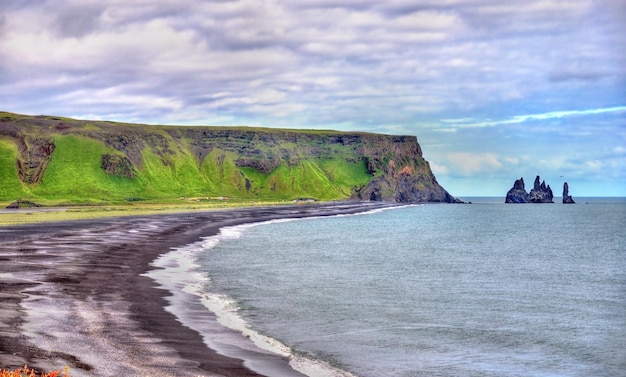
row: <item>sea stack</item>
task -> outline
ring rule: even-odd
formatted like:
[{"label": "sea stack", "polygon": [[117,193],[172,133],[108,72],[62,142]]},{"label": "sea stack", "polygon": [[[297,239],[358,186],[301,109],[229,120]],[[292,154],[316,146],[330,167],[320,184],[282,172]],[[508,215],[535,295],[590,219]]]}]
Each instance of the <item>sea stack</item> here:
[{"label": "sea stack", "polygon": [[536,176],[533,189],[528,193],[526,192],[523,177],[515,181],[513,186],[507,193],[505,203],[553,203],[553,193],[549,185],[546,185],[544,181],[540,183],[540,177]]},{"label": "sea stack", "polygon": [[534,183],[534,188],[530,191],[529,196],[529,201],[532,203],[553,203],[553,193],[549,185],[546,186],[545,181],[540,182],[540,177],[536,176]]},{"label": "sea stack", "polygon": [[563,196],[562,203],[565,204],[574,204],[575,202],[572,197],[572,196],[569,195],[569,189],[568,184],[566,181],[563,186]]},{"label": "sea stack", "polygon": [[525,189],[525,184],[522,176],[521,178],[515,181],[513,187],[507,192],[506,199],[505,203],[528,203],[528,194]]}]

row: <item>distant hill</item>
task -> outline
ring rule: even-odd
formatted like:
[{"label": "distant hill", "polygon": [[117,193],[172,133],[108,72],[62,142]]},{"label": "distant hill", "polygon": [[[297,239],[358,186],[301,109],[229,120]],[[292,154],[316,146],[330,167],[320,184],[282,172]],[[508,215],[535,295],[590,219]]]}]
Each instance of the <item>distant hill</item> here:
[{"label": "distant hill", "polygon": [[110,203],[143,200],[155,200],[179,197],[222,197],[265,200],[291,200],[297,198],[313,198],[319,200],[355,199],[406,202],[455,202],[454,198],[438,184],[414,136],[397,136],[367,133],[243,127],[212,127],[162,126],[79,120],[52,116],[31,116],[0,112],[0,202],[20,199],[41,200],[59,204]]}]

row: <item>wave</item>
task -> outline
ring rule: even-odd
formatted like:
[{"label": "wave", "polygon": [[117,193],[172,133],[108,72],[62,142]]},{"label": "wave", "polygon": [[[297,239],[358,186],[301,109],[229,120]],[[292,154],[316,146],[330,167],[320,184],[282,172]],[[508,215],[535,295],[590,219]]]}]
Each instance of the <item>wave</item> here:
[{"label": "wave", "polygon": [[[207,285],[211,280],[210,276],[202,270],[197,258],[202,254],[214,248],[219,242],[239,238],[248,229],[262,225],[319,218],[324,216],[302,218],[277,219],[220,228],[219,235],[203,238],[201,241],[174,249],[153,261],[151,265],[157,268],[144,274],[154,280],[161,289],[167,290],[171,295],[165,299],[170,303],[165,309],[177,317],[183,325],[200,333],[204,342],[208,347],[225,356],[243,359],[248,367],[260,373],[269,373],[273,375],[296,375],[295,371],[311,377],[356,377],[352,373],[339,369],[322,360],[302,356],[278,340],[259,333],[240,315],[238,302],[227,295],[207,291]],[[412,205],[379,208],[354,214],[346,214],[332,215],[338,217],[373,214],[392,209],[406,208]],[[280,369],[280,365],[286,357],[289,361],[289,366],[293,369],[292,373]],[[276,355],[276,365],[267,365],[267,354]],[[216,323],[233,331],[226,334],[216,327]]]}]

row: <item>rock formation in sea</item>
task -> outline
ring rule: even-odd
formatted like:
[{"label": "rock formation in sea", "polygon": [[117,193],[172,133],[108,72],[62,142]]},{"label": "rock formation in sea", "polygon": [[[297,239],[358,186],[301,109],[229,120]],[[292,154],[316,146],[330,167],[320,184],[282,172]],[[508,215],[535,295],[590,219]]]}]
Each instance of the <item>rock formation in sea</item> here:
[{"label": "rock formation in sea", "polygon": [[565,204],[574,204],[575,202],[572,197],[573,196],[569,195],[569,189],[568,184],[566,181],[563,186],[563,196],[562,203]]},{"label": "rock formation in sea", "polygon": [[540,182],[540,177],[536,176],[534,183],[534,188],[530,190],[529,197],[529,201],[532,203],[553,203],[553,193],[549,185],[546,186],[545,181]]},{"label": "rock formation in sea", "polygon": [[507,193],[505,203],[553,203],[553,193],[549,185],[545,185],[545,181],[540,182],[540,176],[536,176],[533,189],[528,193],[526,192],[523,177],[515,181],[513,186]]},{"label": "rock formation in sea", "polygon": [[528,193],[526,192],[523,177],[521,178],[515,181],[513,187],[507,192],[506,199],[505,203],[528,203]]}]

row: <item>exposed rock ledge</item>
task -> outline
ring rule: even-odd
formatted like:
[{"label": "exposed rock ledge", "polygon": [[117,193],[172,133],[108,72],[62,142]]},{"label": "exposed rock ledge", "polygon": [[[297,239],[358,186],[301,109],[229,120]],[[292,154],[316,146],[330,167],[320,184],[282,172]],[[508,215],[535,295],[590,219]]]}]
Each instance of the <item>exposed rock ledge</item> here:
[{"label": "exposed rock ledge", "polygon": [[8,209],[12,209],[29,208],[41,207],[42,206],[38,204],[31,201],[25,200],[19,200],[9,204],[6,208]]}]

